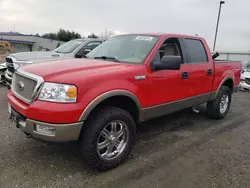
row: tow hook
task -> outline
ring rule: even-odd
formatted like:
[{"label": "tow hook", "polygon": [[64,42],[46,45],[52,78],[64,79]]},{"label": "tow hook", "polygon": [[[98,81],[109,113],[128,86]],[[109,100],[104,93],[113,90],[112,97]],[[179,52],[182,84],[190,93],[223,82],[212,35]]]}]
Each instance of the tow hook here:
[{"label": "tow hook", "polygon": [[33,137],[29,134],[25,132],[24,132],[26,136],[26,138],[31,138]]}]

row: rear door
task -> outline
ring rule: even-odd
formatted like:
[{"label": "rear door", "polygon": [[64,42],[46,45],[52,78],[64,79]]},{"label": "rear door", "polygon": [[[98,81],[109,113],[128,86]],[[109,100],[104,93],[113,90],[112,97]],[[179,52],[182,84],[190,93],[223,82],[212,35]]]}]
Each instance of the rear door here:
[{"label": "rear door", "polygon": [[206,52],[206,48],[203,43],[202,40],[190,38],[182,38],[181,41],[184,46],[187,53],[188,61],[188,63],[183,65],[188,75],[189,82],[189,86],[191,89],[191,95],[194,96],[202,95],[207,94],[209,95],[211,90],[213,77],[213,62],[208,60],[209,59]]}]

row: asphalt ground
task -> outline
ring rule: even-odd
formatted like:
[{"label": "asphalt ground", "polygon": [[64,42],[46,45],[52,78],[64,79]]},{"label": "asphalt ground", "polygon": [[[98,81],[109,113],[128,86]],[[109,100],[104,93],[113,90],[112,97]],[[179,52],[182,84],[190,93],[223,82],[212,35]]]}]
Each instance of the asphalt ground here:
[{"label": "asphalt ground", "polygon": [[239,92],[234,95],[230,111],[226,118],[222,120],[215,120],[207,118],[204,112],[204,106],[199,107],[201,111],[198,115],[191,110],[186,110],[166,116],[148,121],[138,126],[137,140],[129,159],[120,166],[110,171],[101,173],[95,172],[85,166],[81,159],[80,148],[77,143],[61,144],[51,144],[27,138],[8,118],[9,116],[7,108],[7,90],[5,86],[0,85],[0,187],[6,188],[11,187],[69,187],[108,188],[115,187],[144,188],[148,187],[193,188],[219,187],[231,188],[250,187],[250,115],[249,111],[250,101],[250,93]]}]

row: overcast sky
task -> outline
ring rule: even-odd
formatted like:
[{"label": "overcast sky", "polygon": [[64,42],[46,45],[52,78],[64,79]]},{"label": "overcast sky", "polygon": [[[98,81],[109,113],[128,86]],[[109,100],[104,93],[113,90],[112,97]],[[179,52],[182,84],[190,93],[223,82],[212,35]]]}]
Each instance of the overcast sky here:
[{"label": "overcast sky", "polygon": [[[106,27],[109,30],[125,32],[166,32],[193,35],[197,34],[203,37],[208,41],[210,48],[212,48],[219,4],[219,0],[104,0],[11,0],[0,0],[0,31],[13,31],[15,26],[15,31],[22,33],[33,34],[37,33],[42,34],[48,32],[55,32],[60,28],[76,31],[85,36],[93,32],[97,34],[103,33]],[[218,36],[217,46],[217,50],[250,51],[250,0],[226,0],[226,4],[223,5]]]}]

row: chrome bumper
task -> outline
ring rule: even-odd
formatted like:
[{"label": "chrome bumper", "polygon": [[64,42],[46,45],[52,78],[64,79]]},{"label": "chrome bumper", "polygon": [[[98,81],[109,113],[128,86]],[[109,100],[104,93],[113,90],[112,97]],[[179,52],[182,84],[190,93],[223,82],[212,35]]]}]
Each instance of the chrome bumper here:
[{"label": "chrome bumper", "polygon": [[6,68],[4,68],[0,67],[0,83],[5,83],[5,76]]},{"label": "chrome bumper", "polygon": [[7,86],[11,87],[12,79],[13,74],[7,70],[5,72],[5,77]]},{"label": "chrome bumper", "polygon": [[245,82],[240,82],[239,89],[240,90],[245,90],[250,91],[250,85],[249,85]]}]

